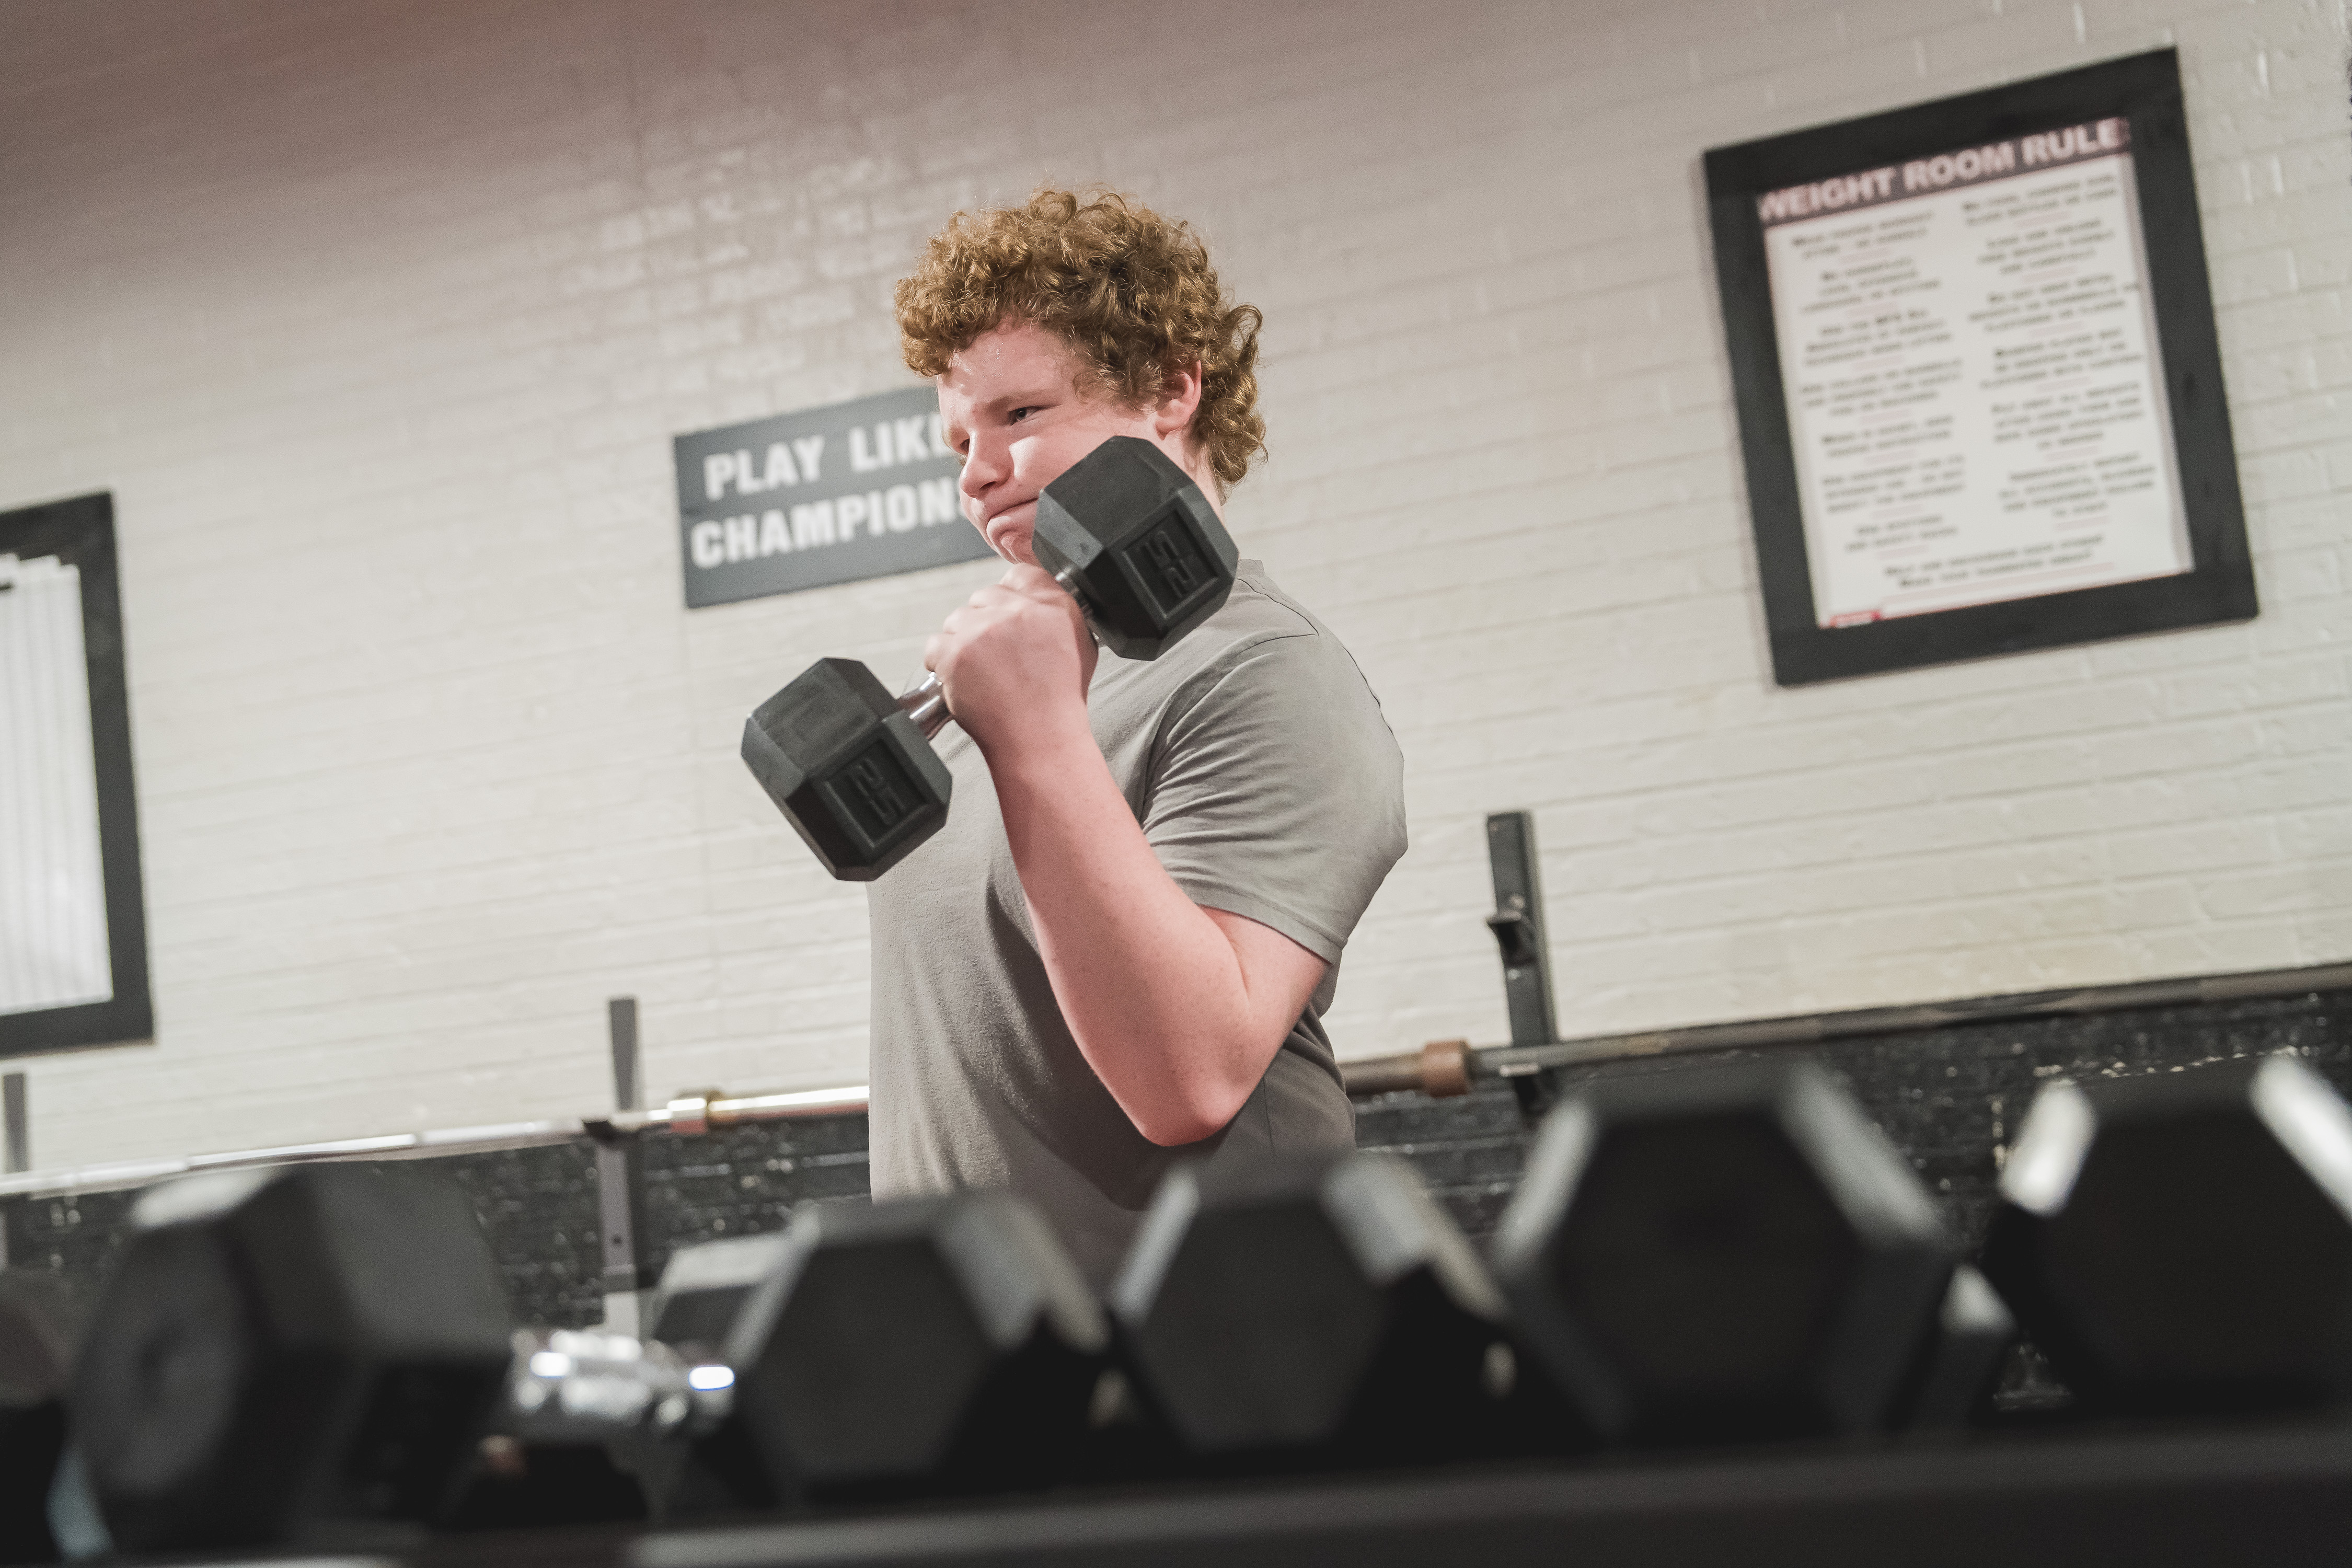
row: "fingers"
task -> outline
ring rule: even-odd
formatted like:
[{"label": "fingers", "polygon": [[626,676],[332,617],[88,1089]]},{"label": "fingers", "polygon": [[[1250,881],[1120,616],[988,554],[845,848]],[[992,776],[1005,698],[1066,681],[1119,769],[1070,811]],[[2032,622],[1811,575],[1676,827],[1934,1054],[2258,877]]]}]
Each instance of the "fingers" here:
[{"label": "fingers", "polygon": [[950,616],[949,625],[959,616],[1013,613],[1027,604],[1060,610],[1068,609],[1075,603],[1052,577],[1031,566],[1013,567],[1000,583],[975,590],[965,605]]},{"label": "fingers", "polygon": [[941,635],[950,637],[964,637],[971,636],[1001,616],[1007,607],[1003,595],[990,597],[976,595],[969,604],[951,612],[942,623]]},{"label": "fingers", "polygon": [[1068,598],[1053,575],[1040,567],[1027,564],[1016,564],[1008,570],[996,586],[1040,602],[1055,602]]},{"label": "fingers", "polygon": [[1043,608],[1076,623],[1081,619],[1074,600],[1051,577],[1036,567],[1022,565],[1010,568],[1001,581],[972,592],[966,604],[950,613],[923,647],[924,668],[948,677],[943,666],[951,662],[961,648],[1001,624],[1022,620]]},{"label": "fingers", "polygon": [[982,633],[988,626],[1015,612],[1022,596],[993,585],[974,593],[966,605],[951,612],[924,646],[924,668],[940,671],[957,649]]}]

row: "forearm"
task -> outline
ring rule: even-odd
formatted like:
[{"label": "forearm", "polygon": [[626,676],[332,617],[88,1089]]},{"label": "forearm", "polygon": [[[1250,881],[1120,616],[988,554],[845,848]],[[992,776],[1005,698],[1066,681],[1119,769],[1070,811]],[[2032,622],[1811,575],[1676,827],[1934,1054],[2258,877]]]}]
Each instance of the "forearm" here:
[{"label": "forearm", "polygon": [[1083,1055],[1139,1131],[1154,1142],[1174,1146],[1205,1137],[1228,1121],[1257,1083],[1297,1016],[1286,987],[1269,975],[1254,991],[1249,963],[1216,920],[1190,899],[1160,865],[1086,729],[1072,726],[988,757],[1015,865],[1056,1002]]}]

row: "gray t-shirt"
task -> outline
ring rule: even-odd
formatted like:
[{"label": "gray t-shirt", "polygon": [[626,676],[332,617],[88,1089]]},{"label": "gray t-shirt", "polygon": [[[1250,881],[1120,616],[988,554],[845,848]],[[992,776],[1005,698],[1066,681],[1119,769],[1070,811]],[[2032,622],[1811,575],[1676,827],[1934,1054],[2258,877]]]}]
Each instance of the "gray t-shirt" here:
[{"label": "gray t-shirt", "polygon": [[1092,1279],[1108,1278],[1165,1169],[1186,1156],[1347,1150],[1353,1142],[1353,1117],[1320,1016],[1331,1004],[1343,944],[1406,843],[1400,751],[1361,673],[1338,639],[1246,560],[1226,606],[1151,663],[1101,655],[1087,700],[1093,732],[1160,863],[1195,903],[1255,919],[1319,955],[1332,966],[1248,1100],[1219,1134],[1181,1149],[1159,1148],[1138,1132],[1081,1055],[1051,992],[985,761],[968,736],[951,725],[937,744],[955,780],[949,821],[931,839],[868,889],[872,940],[870,1173],[877,1199],[971,1186],[1008,1186],[1040,1205]]}]

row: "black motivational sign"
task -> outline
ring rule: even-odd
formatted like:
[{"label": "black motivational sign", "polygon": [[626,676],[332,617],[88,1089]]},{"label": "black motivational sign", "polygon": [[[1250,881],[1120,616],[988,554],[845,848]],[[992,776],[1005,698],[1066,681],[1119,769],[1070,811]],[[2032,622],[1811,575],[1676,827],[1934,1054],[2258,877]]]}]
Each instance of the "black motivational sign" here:
[{"label": "black motivational sign", "polygon": [[686,604],[698,607],[908,571],[990,554],[986,542],[961,515],[956,487],[961,464],[941,440],[935,394],[924,386],[675,437]]}]

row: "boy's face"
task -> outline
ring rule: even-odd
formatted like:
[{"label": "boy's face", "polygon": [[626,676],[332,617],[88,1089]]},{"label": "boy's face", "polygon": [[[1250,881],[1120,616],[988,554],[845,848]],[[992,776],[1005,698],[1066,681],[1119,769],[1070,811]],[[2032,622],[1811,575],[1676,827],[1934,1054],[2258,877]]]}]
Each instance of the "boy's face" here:
[{"label": "boy's face", "polygon": [[1168,430],[1171,416],[1166,409],[1130,410],[1078,390],[1075,378],[1076,360],[1058,336],[1032,323],[1014,321],[992,329],[953,357],[937,383],[946,442],[964,458],[960,486],[964,511],[998,555],[1011,563],[1036,565],[1032,545],[1035,499],[1041,490],[1108,437],[1125,435],[1151,440],[1181,465],[1185,460],[1183,426]]}]

